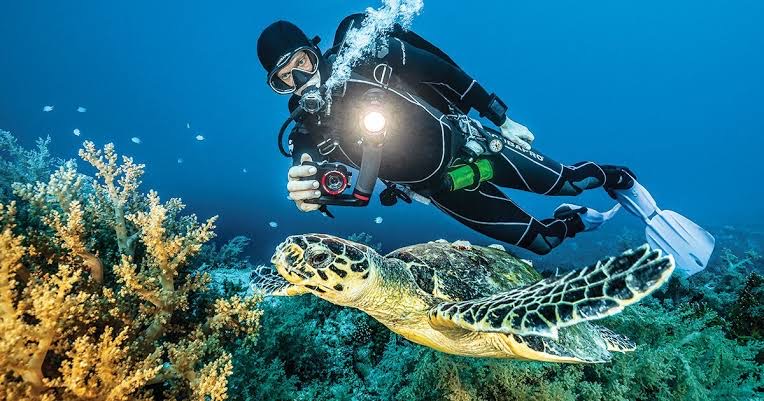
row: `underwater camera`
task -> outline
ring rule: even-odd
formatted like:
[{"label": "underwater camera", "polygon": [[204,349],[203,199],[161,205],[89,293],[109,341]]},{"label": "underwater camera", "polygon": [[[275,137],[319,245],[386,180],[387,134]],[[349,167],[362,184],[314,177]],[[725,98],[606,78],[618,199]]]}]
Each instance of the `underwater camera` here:
[{"label": "underwater camera", "polygon": [[342,195],[349,186],[352,174],[344,165],[333,163],[318,163],[308,161],[301,164],[315,166],[317,170],[315,177],[308,177],[304,180],[311,180],[316,179],[319,183],[319,189],[321,193],[321,197],[336,197]]},{"label": "underwater camera", "polygon": [[322,205],[349,206],[364,206],[368,204],[369,198],[358,191],[358,181],[362,179],[362,173],[356,183],[356,187],[351,194],[345,192],[350,186],[350,180],[352,173],[343,165],[335,163],[324,162],[318,163],[311,161],[305,161],[300,165],[308,165],[316,167],[317,171],[313,176],[301,178],[304,180],[317,180],[319,184],[320,197],[316,199],[308,199],[304,202]]}]

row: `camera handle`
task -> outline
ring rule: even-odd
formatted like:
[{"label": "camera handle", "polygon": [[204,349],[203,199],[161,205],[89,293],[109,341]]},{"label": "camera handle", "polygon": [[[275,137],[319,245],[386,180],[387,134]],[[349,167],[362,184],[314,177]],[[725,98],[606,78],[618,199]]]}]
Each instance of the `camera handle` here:
[{"label": "camera handle", "polygon": [[371,141],[365,141],[363,145],[363,150],[361,164],[358,177],[352,195],[353,197],[364,203],[363,206],[368,204],[374,189],[378,176],[381,162],[382,150],[382,145],[374,143]]}]

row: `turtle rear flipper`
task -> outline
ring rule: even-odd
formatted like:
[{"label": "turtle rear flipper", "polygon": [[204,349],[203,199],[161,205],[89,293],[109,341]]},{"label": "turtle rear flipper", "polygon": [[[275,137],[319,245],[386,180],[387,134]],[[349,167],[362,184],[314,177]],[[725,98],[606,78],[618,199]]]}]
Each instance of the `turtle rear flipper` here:
[{"label": "turtle rear flipper", "polygon": [[266,265],[260,265],[255,268],[250,275],[250,285],[254,292],[266,296],[291,296],[304,294],[308,291],[303,287],[296,286],[290,283],[280,275],[276,269],[272,266]]},{"label": "turtle rear flipper", "polygon": [[603,326],[593,325],[598,330],[601,337],[606,342],[608,351],[624,353],[634,351],[636,348],[636,343],[624,335],[617,333]]},{"label": "turtle rear flipper", "polygon": [[460,328],[474,331],[510,333],[520,335],[538,335],[557,339],[558,329],[586,321],[599,319],[620,312],[624,307],[641,299],[662,285],[670,276],[674,268],[674,259],[670,256],[661,256],[660,250],[651,250],[646,244],[639,248],[598,262],[591,266],[557,277],[551,277],[529,285],[490,296],[467,301],[442,303],[429,311],[429,319],[432,326],[438,328]]}]

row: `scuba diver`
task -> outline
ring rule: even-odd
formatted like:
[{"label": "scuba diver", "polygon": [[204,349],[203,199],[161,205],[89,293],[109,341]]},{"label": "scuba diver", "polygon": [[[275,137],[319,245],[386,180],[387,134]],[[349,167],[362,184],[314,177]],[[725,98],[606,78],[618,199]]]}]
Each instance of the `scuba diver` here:
[{"label": "scuba diver", "polygon": [[[713,236],[679,214],[659,209],[650,195],[637,181],[634,173],[628,168],[585,161],[571,165],[560,164],[531,146],[535,136],[524,126],[508,118],[506,104],[465,72],[448,55],[422,37],[397,25],[389,34],[377,36],[365,57],[353,66],[349,78],[337,88],[326,87],[334,64],[341,55],[349,31],[362,26],[365,14],[346,16],[336,31],[333,46],[324,53],[318,49],[319,37],[309,39],[296,25],[282,20],[265,27],[257,42],[258,58],[267,72],[267,83],[276,94],[292,95],[289,102],[290,115],[279,136],[279,149],[294,160],[288,172],[287,191],[300,210],[329,212],[325,205],[366,206],[378,178],[388,187],[379,195],[383,205],[392,205],[399,199],[410,202],[412,198],[434,205],[463,224],[483,234],[543,255],[580,232],[596,230],[622,207],[644,220],[649,243],[674,255],[678,266],[690,274],[703,270],[713,249]],[[550,218],[538,219],[525,212],[502,191],[502,187],[553,196],[569,196],[600,187],[620,203],[605,213],[574,204],[561,204]],[[353,196],[341,194],[349,183],[347,165],[360,170]],[[467,115],[473,109],[500,129],[494,131]],[[290,153],[284,149],[282,137],[290,121],[296,123],[288,138]],[[360,129],[370,134],[365,137],[357,135]]]}]

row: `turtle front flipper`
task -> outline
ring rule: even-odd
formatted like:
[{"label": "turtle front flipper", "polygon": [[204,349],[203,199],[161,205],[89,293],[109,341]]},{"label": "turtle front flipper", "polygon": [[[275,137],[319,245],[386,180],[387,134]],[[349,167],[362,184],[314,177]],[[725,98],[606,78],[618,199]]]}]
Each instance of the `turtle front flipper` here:
[{"label": "turtle front flipper", "polygon": [[638,301],[662,285],[670,276],[674,268],[674,259],[670,256],[661,256],[660,250],[651,250],[646,244],[635,250],[630,250],[618,256],[602,260],[591,266],[557,277],[551,277],[529,285],[490,296],[467,301],[443,303],[430,310],[429,319],[432,326],[438,328],[460,328],[473,331],[510,333],[520,335],[538,335],[557,339],[558,328],[570,326],[584,321],[600,319],[619,312],[626,306]]},{"label": "turtle front flipper", "polygon": [[294,285],[290,283],[279,274],[275,267],[267,265],[260,265],[254,269],[250,275],[250,285],[254,292],[266,296],[290,296],[301,295],[308,292],[306,288]]}]

